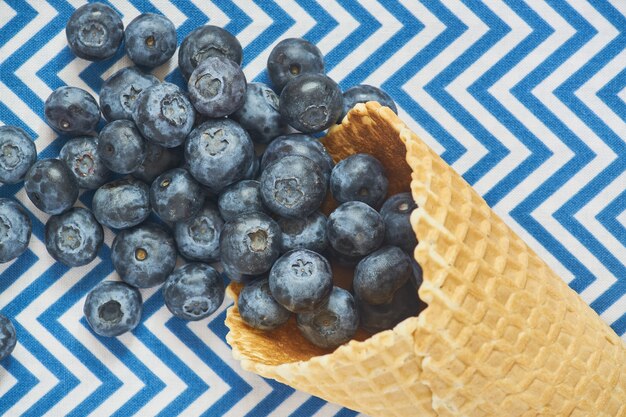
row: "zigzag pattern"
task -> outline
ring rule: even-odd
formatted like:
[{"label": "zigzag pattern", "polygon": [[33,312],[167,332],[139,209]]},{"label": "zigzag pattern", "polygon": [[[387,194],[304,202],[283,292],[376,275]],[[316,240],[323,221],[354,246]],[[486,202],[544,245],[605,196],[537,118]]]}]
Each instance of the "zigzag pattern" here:
[{"label": "zigzag pattern", "polygon": [[[588,1],[450,0],[370,0],[357,3],[345,0],[289,0],[281,1],[185,0],[175,1],[121,0],[109,3],[121,13],[126,24],[140,12],[164,13],[177,25],[180,40],[196,27],[208,23],[222,26],[239,37],[244,48],[244,69],[249,80],[268,82],[265,64],[270,49],[283,37],[303,37],[317,44],[326,56],[327,72],[345,88],[362,82],[381,86],[397,101],[401,117],[485,196],[494,208],[626,341],[626,4],[619,0]],[[47,217],[33,207],[20,185],[0,187],[1,197],[17,197],[33,215],[33,237],[30,249],[16,261],[0,266],[0,311],[13,318],[20,339],[11,359],[0,364],[0,415],[110,415],[353,416],[357,414],[240,370],[225,341],[225,304],[212,318],[196,323],[184,323],[170,316],[158,290],[143,291],[145,303],[143,322],[134,332],[114,339],[99,338],[91,332],[82,316],[83,297],[97,282],[115,276],[108,254],[113,235],[108,231],[100,257],[87,266],[70,270],[52,261],[43,244],[43,226]],[[0,122],[22,127],[33,137],[41,157],[55,157],[63,144],[42,120],[43,102],[53,89],[68,83],[97,93],[104,79],[129,62],[122,51],[106,62],[92,63],[75,58],[66,46],[64,23],[82,0],[7,0],[0,3]],[[174,60],[155,71],[158,77],[183,85]],[[88,206],[92,194],[84,193],[80,201]]]}]

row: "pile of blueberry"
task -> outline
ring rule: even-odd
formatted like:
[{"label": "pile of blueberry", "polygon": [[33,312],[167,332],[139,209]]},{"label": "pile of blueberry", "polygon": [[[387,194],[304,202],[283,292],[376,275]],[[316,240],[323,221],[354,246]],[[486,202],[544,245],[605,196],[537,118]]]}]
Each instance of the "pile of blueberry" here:
[{"label": "pile of blueberry", "polygon": [[[103,281],[86,296],[84,313],[91,328],[101,336],[117,336],[136,327],[142,315],[142,296],[138,289],[161,286],[165,304],[175,317],[195,321],[211,315],[222,303],[225,291],[220,269],[232,280],[246,284],[239,297],[240,316],[252,327],[269,330],[284,324],[294,312],[302,334],[318,347],[333,348],[352,338],[359,326],[372,333],[390,328],[406,317],[417,314],[422,306],[415,292],[421,281],[421,270],[410,255],[417,243],[408,221],[415,204],[408,192],[386,198],[388,182],[382,164],[370,155],[356,154],[336,164],[314,135],[337,123],[355,103],[375,100],[396,110],[392,99],[378,88],[360,85],[343,92],[324,72],[324,58],[316,46],[302,39],[286,39],[275,45],[266,64],[274,89],[260,83],[248,83],[241,68],[242,48],[237,39],[222,28],[208,25],[193,30],[181,43],[177,63],[188,83],[186,91],[145,72],[168,61],[176,51],[177,37],[174,25],[164,16],[148,13],[138,16],[125,29],[118,14],[105,4],[91,3],[76,9],[66,27],[68,44],[76,56],[93,61],[112,58],[124,38],[126,52],[136,66],[121,69],[103,83],[98,100],[80,88],[65,86],[54,91],[45,102],[45,120],[58,133],[68,138],[56,159],[38,159],[32,139],[18,127],[0,126],[0,182],[13,184],[23,180],[27,196],[38,209],[51,215],[45,226],[45,245],[52,258],[74,268],[94,261],[103,243],[103,225],[117,232],[111,248],[112,263],[122,281]],[[0,199],[0,262],[8,262],[27,250],[32,224],[25,209],[13,199]],[[15,344],[15,328],[0,314],[0,359],[10,354]],[[333,285],[333,267],[338,264],[355,268],[351,292]],[[90,209],[75,206],[80,189],[95,190]],[[340,205],[327,217],[319,211],[328,191]],[[96,133],[101,114],[108,123]],[[188,262],[176,269],[178,254]],[[159,221],[146,221],[153,211]]]}]

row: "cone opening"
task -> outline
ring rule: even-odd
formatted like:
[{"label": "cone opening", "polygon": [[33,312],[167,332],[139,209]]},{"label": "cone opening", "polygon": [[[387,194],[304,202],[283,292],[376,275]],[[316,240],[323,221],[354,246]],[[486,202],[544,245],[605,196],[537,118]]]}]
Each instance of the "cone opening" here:
[{"label": "cone opening", "polygon": [[[410,191],[411,170],[406,160],[406,150],[400,132],[405,126],[389,108],[381,107],[379,103],[372,102],[365,104],[359,104],[352,110],[340,125],[331,128],[327,136],[321,140],[336,163],[355,153],[367,153],[379,159],[385,168],[389,180],[388,197],[395,194]],[[248,360],[260,364],[272,366],[308,360],[314,357],[332,353],[332,350],[318,348],[306,340],[300,333],[293,317],[288,323],[273,331],[262,331],[251,328],[243,322],[235,305],[228,313],[227,324],[230,329],[229,340],[238,359]],[[333,261],[332,266],[335,285],[350,290],[354,268],[348,268]],[[328,216],[339,204],[329,194],[321,209]],[[229,287],[229,293],[236,302],[241,285],[233,283]],[[369,339],[371,335],[360,328],[353,340],[362,341]]]}]

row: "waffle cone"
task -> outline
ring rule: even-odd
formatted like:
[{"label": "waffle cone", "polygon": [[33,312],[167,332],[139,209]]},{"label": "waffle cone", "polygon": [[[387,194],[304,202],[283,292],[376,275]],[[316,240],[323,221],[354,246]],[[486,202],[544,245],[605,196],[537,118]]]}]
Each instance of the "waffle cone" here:
[{"label": "waffle cone", "polygon": [[[356,152],[371,153],[383,163],[390,178],[390,194],[410,190],[419,207],[411,215],[411,224],[419,242],[414,255],[422,267],[424,280],[418,296],[429,305],[418,317],[408,318],[393,329],[371,336],[359,333],[355,339],[331,352],[314,347],[299,334],[294,321],[270,333],[252,329],[243,322],[235,305],[228,310],[226,323],[230,330],[227,339],[243,368],[330,401],[372,416],[495,416],[499,417],[532,416],[604,417],[626,416],[626,348],[623,342],[577,294],[572,290],[499,218],[469,184],[412,132],[390,109],[371,102],[356,106],[339,125],[331,129],[323,142],[336,161]],[[232,283],[228,291],[235,300],[240,288]],[[334,202],[328,201],[325,208],[331,209]]]}]

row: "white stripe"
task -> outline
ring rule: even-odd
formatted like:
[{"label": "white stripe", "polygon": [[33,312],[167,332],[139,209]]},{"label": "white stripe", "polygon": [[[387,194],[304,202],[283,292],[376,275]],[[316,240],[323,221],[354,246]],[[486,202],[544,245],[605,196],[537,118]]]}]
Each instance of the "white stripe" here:
[{"label": "white stripe", "polygon": [[5,2],[0,2],[0,29],[10,22],[16,15],[17,17],[17,12],[12,8]]},{"label": "white stripe", "polygon": [[[367,79],[380,79],[378,84],[382,84],[390,75],[401,67],[395,63],[406,63],[407,59],[402,57],[409,55],[412,58],[441,34],[445,30],[446,26],[427,8],[422,3],[409,0],[402,0],[401,3],[425,26],[422,30],[389,59],[375,72]],[[445,149],[425,128],[416,121],[398,104],[399,116],[407,125],[412,130],[436,152],[439,154],[443,153]],[[417,73],[402,86],[402,89],[423,107],[420,97],[424,92],[423,87],[426,83],[423,79],[422,70]]]},{"label": "white stripe", "polygon": [[11,37],[11,41],[0,45],[0,63],[2,63],[14,53],[18,49],[28,42],[37,33],[58,15],[56,11],[49,3],[36,0],[27,0],[28,3],[31,8],[37,11],[36,15],[29,23],[13,36]]},{"label": "white stripe", "polygon": [[388,40],[400,30],[402,26],[398,20],[392,15],[377,1],[372,1],[367,3],[366,7],[368,13],[372,15],[381,25],[377,30],[365,39],[359,40],[362,42],[327,74],[338,82],[339,82],[365,61],[370,55],[376,51]]},{"label": "white stripe", "polygon": [[[475,110],[478,114],[473,114],[478,120],[482,120],[488,113],[467,91],[468,86],[492,65],[489,51],[448,84],[444,89],[455,100],[471,113]],[[468,28],[456,42],[454,59],[459,57],[474,45],[488,30],[487,25],[469,8],[460,2],[455,1],[447,3],[448,7]],[[464,126],[460,129],[455,129],[453,135],[467,150],[453,165],[457,172],[463,173],[476,164],[487,152],[487,148],[478,140]],[[486,60],[487,68],[482,68]],[[460,127],[462,121],[457,121]],[[452,65],[452,60],[448,63]]]},{"label": "white stripe", "polygon": [[[5,416],[21,416],[28,409],[58,384],[59,380],[48,370],[47,366],[43,364],[29,351],[18,341],[12,355],[12,360],[18,361],[25,366],[28,370],[38,381],[32,389],[30,390],[14,404],[3,411]],[[32,336],[41,342],[38,333],[33,333]],[[24,321],[20,319],[20,324],[26,328]]]},{"label": "white stripe", "polygon": [[[206,410],[226,393],[228,387],[223,380],[174,334],[165,325],[173,316],[164,304],[146,323],[146,327],[149,327],[150,331],[157,335],[160,341],[169,348],[176,357],[182,359],[188,368],[193,372],[210,387],[184,410],[179,410],[181,415],[190,416],[199,415]],[[209,318],[195,323],[199,325],[206,325]],[[169,386],[170,380],[164,380]],[[166,402],[159,410],[166,406]],[[182,380],[180,385],[184,385]],[[187,388],[186,384],[183,389]]]},{"label": "white stripe", "polygon": [[354,31],[358,28],[359,24],[350,13],[349,13],[339,4],[334,0],[319,0],[319,5],[328,11],[332,11],[331,15],[336,20],[338,24],[336,27],[317,43],[317,45],[323,55],[326,55]]},{"label": "white stripe", "polygon": [[[482,195],[492,188],[531,154],[528,149],[497,117],[490,113],[468,94],[470,101],[464,107],[470,111],[478,110],[476,117],[480,122],[495,138],[509,149],[510,153],[484,175],[478,182],[474,184],[474,188]],[[491,10],[511,28],[510,32],[496,44],[480,59],[485,71],[516,47],[531,33],[530,27],[506,4],[500,0],[490,0],[485,3]],[[494,98],[498,98],[494,90],[497,83],[517,69],[512,68],[491,86],[488,91]],[[478,73],[471,82],[478,78]],[[506,102],[502,102],[503,106],[506,107]]]},{"label": "white stripe", "polygon": [[[456,139],[465,146],[469,148],[478,147],[475,149],[482,149],[481,153],[484,154],[484,147],[477,141],[473,137],[463,126],[459,121],[455,118],[433,97],[425,91],[424,87],[449,66],[452,61],[475,42],[472,30],[467,30],[443,51],[441,52],[427,64],[404,85],[404,89],[413,92],[416,101],[431,115],[436,115],[437,122],[445,129]],[[446,3],[447,7],[461,18],[458,14],[465,11],[458,1]],[[465,20],[464,24],[471,25],[473,21]],[[439,144],[437,152],[442,151],[442,146]]]}]

